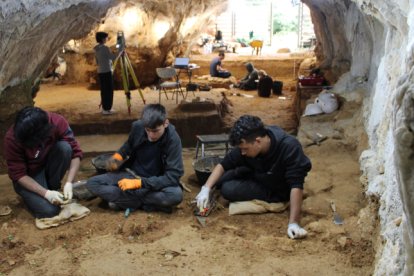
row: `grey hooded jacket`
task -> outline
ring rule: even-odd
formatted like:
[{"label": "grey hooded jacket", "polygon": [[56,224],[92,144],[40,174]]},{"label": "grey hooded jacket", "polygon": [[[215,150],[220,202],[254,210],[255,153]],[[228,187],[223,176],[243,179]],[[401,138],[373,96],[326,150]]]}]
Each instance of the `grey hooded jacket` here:
[{"label": "grey hooded jacket", "polygon": [[[159,145],[161,149],[162,174],[157,176],[142,177],[142,186],[152,190],[160,190],[169,186],[179,186],[179,180],[184,172],[183,165],[181,140],[176,131],[174,126],[170,123],[159,141]],[[144,126],[141,120],[138,120],[133,123],[128,139],[118,151],[125,160],[128,156],[130,160],[124,165],[129,168],[134,161],[137,154],[141,154],[139,150],[137,150],[142,144],[148,141]]]}]

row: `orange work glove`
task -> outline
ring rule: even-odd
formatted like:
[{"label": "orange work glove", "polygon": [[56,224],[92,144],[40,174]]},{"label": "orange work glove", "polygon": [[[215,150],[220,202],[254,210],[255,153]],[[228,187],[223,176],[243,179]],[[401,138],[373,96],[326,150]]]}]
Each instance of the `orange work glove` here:
[{"label": "orange work glove", "polygon": [[125,191],[126,190],[136,189],[140,189],[142,184],[141,181],[141,179],[127,179],[125,178],[118,181],[118,186],[119,186],[121,190]]},{"label": "orange work glove", "polygon": [[123,158],[119,153],[114,153],[106,162],[105,167],[107,171],[114,171],[118,170],[121,164],[122,164]]}]

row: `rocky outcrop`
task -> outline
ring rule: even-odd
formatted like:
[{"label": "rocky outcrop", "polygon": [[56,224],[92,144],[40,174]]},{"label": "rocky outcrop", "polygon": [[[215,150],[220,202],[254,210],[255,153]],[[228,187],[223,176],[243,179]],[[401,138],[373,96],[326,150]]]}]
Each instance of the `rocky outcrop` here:
[{"label": "rocky outcrop", "polygon": [[[402,199],[404,212],[403,237],[403,243],[406,247],[406,272],[414,273],[414,252],[413,248],[414,234],[414,215],[411,210],[414,210],[414,188],[412,184],[414,183],[414,174],[413,170],[414,164],[414,112],[413,108],[414,104],[414,90],[412,84],[414,78],[413,57],[411,56],[408,61],[410,71],[401,77],[396,96],[394,100],[395,107],[393,117],[393,126],[394,138],[396,141],[396,158],[395,163],[398,170],[396,177],[399,184],[399,189]],[[409,50],[412,52],[413,48]]]},{"label": "rocky outcrop", "polygon": [[[127,53],[141,85],[153,84],[156,79],[156,68],[171,64],[176,56],[188,56],[190,45],[197,39],[200,32],[206,26],[213,25],[212,18],[223,11],[226,6],[226,2],[214,0],[206,1],[138,1],[120,4],[110,10],[101,24],[82,39],[64,46],[71,50],[63,56],[68,60],[73,73],[66,77],[67,81],[89,82],[91,77],[96,80],[96,67],[94,63],[94,54],[92,49],[96,43],[95,34],[96,30],[108,32],[110,36],[107,45],[111,47],[113,52],[118,52],[115,46],[117,41],[117,31],[122,31],[125,37]],[[115,68],[115,85],[121,89],[121,77]]]},{"label": "rocky outcrop", "polygon": [[[369,148],[362,153],[360,159],[363,175],[361,179],[367,195],[378,200],[381,232],[381,239],[378,243],[375,275],[413,275],[413,254],[414,234],[413,216],[409,210],[413,210],[414,195],[412,188],[413,179],[411,169],[413,164],[412,115],[412,92],[410,86],[412,79],[412,37],[410,11],[409,1],[371,1],[363,0],[328,1],[303,0],[310,8],[318,42],[316,53],[321,69],[326,71],[329,79],[338,79],[334,89],[348,100],[352,100],[356,95],[348,93],[357,89],[364,100],[362,108],[365,126],[369,142]],[[394,223],[402,218],[402,224]]]},{"label": "rocky outcrop", "polygon": [[331,82],[335,82],[342,75],[349,72],[353,78],[366,77],[369,71],[373,46],[373,39],[377,37],[372,34],[368,24],[375,24],[375,20],[370,20],[358,9],[357,5],[349,0],[341,1],[327,0],[329,1],[322,1],[304,0],[303,2],[309,6],[313,23],[315,28],[315,33],[317,37],[317,44],[315,49],[315,53],[318,59],[320,68],[324,71],[326,76]]},{"label": "rocky outcrop", "polygon": [[117,2],[112,0],[96,1],[82,1],[78,0],[66,1],[44,1],[22,1],[2,2],[0,8],[1,19],[0,20],[1,25],[0,58],[0,95],[8,87],[12,87],[24,81],[29,80],[34,81],[39,75],[47,67],[59,48],[72,38],[78,39],[87,35],[94,26],[100,22],[100,18],[105,15],[109,7],[113,6]]}]

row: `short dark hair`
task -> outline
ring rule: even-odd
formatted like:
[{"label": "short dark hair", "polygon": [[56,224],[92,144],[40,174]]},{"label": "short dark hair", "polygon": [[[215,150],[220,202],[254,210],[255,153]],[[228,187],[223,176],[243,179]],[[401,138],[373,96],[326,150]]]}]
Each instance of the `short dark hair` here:
[{"label": "short dark hair", "polygon": [[229,139],[232,146],[236,146],[241,144],[243,138],[247,142],[252,142],[258,137],[264,137],[267,131],[263,123],[259,117],[250,115],[243,115],[235,122],[231,130]]},{"label": "short dark hair", "polygon": [[225,52],[223,51],[219,51],[219,54],[217,55],[224,57],[225,57]]},{"label": "short dark hair", "polygon": [[160,104],[150,104],[146,106],[145,106],[142,112],[141,120],[142,120],[144,127],[152,129],[154,129],[161,125],[165,122],[167,114],[164,106]]},{"label": "short dark hair", "polygon": [[108,37],[108,33],[104,32],[97,32],[95,37],[96,37],[97,44],[98,43],[103,43],[103,40]]},{"label": "short dark hair", "polygon": [[14,125],[14,135],[16,140],[21,143],[25,146],[31,148],[40,145],[46,138],[50,133],[52,126],[49,122],[49,117],[47,113],[43,110],[37,107],[25,107],[17,113]]},{"label": "short dark hair", "polygon": [[248,72],[252,72],[254,70],[254,66],[251,62],[247,62],[246,64],[245,62],[245,66]]}]

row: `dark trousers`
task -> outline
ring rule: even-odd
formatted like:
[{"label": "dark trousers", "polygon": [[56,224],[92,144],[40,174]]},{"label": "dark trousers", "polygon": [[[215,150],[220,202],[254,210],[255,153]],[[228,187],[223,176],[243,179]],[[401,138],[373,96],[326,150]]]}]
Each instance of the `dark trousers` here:
[{"label": "dark trousers", "polygon": [[218,72],[216,76],[216,77],[223,78],[229,78],[231,75],[231,73],[227,71],[223,71],[225,72]]},{"label": "dark trousers", "polygon": [[258,96],[261,97],[268,97],[270,96],[273,85],[273,81],[269,76],[265,76],[261,78],[258,83]]},{"label": "dark trousers", "polygon": [[257,89],[257,86],[255,82],[249,81],[241,81],[238,86],[234,86],[237,88],[244,90],[253,90]]},{"label": "dark trousers", "polygon": [[133,179],[135,178],[127,172],[117,172],[115,173],[107,173],[90,178],[87,182],[87,189],[93,194],[108,202],[114,203],[122,209],[132,208],[133,209],[156,210],[158,209],[161,210],[166,207],[171,207],[179,204],[183,198],[181,187],[175,186],[167,187],[159,191],[154,191],[144,188],[122,191],[118,186],[118,181],[124,178]]},{"label": "dark trousers", "polygon": [[248,179],[247,177],[243,177],[235,176],[234,170],[230,170],[225,173],[221,178],[217,184],[217,186],[220,190],[223,197],[231,202],[240,201],[248,201],[256,199],[268,202],[280,202],[285,201],[279,196],[264,186],[252,179]]},{"label": "dark trousers", "polygon": [[101,99],[102,109],[107,111],[112,110],[114,89],[113,78],[112,72],[108,72],[106,73],[100,73],[98,74],[100,83]]},{"label": "dark trousers", "polygon": [[[48,155],[47,163],[44,169],[34,176],[30,176],[43,187],[49,190],[59,190],[61,187],[61,181],[69,167],[72,157],[72,148],[67,142],[61,141],[54,145]],[[41,196],[26,189],[16,182],[14,182],[14,188],[17,194],[18,194],[22,197],[25,204],[34,217],[39,218],[48,218],[57,215],[60,211],[60,207],[52,204],[48,200]]]}]

